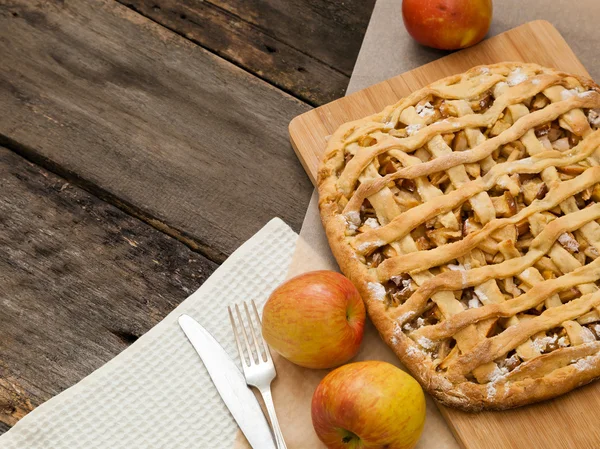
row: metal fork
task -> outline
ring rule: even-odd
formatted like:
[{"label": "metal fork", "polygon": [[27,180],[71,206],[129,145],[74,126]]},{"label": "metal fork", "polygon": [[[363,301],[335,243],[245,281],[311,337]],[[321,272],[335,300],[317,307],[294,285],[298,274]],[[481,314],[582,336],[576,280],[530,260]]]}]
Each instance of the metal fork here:
[{"label": "metal fork", "polygon": [[[256,350],[256,359],[252,348],[240,310],[236,303],[235,310],[239,324],[237,327],[231,307],[228,306],[229,315],[247,384],[258,389],[263,399],[266,406],[274,435],[276,444],[278,449],[287,449],[278,421],[275,410],[270,386],[272,381],[276,376],[276,372],[267,343],[263,339],[261,331],[261,322],[255,302],[252,300],[251,302],[258,330],[258,337],[254,326],[248,306],[246,302],[242,303],[245,311],[254,347]],[[247,358],[239,335],[241,332],[247,352]],[[241,331],[238,331],[238,326]]]}]

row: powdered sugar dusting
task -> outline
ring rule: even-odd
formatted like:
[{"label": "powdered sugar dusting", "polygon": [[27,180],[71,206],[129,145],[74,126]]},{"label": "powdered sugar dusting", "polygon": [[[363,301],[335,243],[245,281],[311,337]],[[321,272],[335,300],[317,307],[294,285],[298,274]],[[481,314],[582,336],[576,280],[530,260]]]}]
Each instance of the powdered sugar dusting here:
[{"label": "powdered sugar dusting", "polygon": [[435,112],[433,105],[428,101],[425,104],[416,106],[416,113],[421,117],[427,117],[433,115]]},{"label": "powdered sugar dusting", "polygon": [[556,344],[558,340],[558,336],[555,334],[551,335],[553,336],[547,336],[539,338],[536,339],[532,341],[532,346],[536,349],[541,352],[544,352],[547,348],[549,344]]},{"label": "powdered sugar dusting", "polygon": [[367,226],[372,228],[375,229],[380,227],[380,225],[379,221],[375,218],[373,218],[371,217],[366,220],[364,224]]},{"label": "powdered sugar dusting", "polygon": [[360,225],[360,213],[357,211],[349,211],[344,215],[346,219],[346,221],[355,225]]},{"label": "powdered sugar dusting", "polygon": [[426,349],[432,349],[436,346],[434,342],[431,340],[425,337],[422,336],[418,338],[417,343],[421,346]]},{"label": "powdered sugar dusting", "polygon": [[536,78],[537,79],[534,79],[530,82],[534,85],[538,85],[540,84],[540,80]]},{"label": "powdered sugar dusting", "polygon": [[488,399],[492,399],[495,397],[497,390],[496,392],[495,384],[490,382],[490,383],[487,384],[487,395]]},{"label": "powdered sugar dusting", "polygon": [[503,94],[504,94],[507,88],[508,88],[508,84],[507,83],[503,81],[496,84],[493,89],[493,94],[495,98],[497,98]]},{"label": "powdered sugar dusting", "polygon": [[347,221],[347,228],[350,232],[355,233],[357,231],[358,227],[358,226],[351,222]]},{"label": "powdered sugar dusting", "polygon": [[413,135],[414,134],[420,130],[423,126],[424,125],[418,124],[411,124],[406,127],[406,130],[409,136]]},{"label": "powdered sugar dusting", "polygon": [[587,90],[589,91],[584,91],[577,94],[578,97],[584,99],[588,98],[594,95],[595,92],[591,90]]},{"label": "powdered sugar dusting", "polygon": [[386,293],[385,287],[382,284],[374,282],[370,282],[366,285],[373,298],[377,300],[382,301],[385,299]]},{"label": "powdered sugar dusting", "polygon": [[414,312],[412,311],[408,311],[399,317],[397,320],[399,323],[403,323],[409,320],[414,314]]},{"label": "powdered sugar dusting", "polygon": [[385,244],[385,242],[381,240],[376,240],[378,241],[368,241],[361,244],[357,247],[358,252],[363,253],[364,253],[369,250],[369,249],[378,247],[384,244]]},{"label": "powdered sugar dusting", "polygon": [[579,245],[577,241],[567,233],[562,233],[558,238],[559,243],[566,249],[571,252],[578,252],[579,250]]},{"label": "powdered sugar dusting", "polygon": [[489,379],[489,383],[487,385],[487,395],[488,399],[493,399],[495,396],[497,391],[496,388],[496,384],[504,378],[508,373],[508,367],[500,367],[496,366],[494,370],[491,374]]},{"label": "powdered sugar dusting", "polygon": [[418,355],[422,355],[422,351],[417,348],[416,346],[412,345],[411,345],[406,348],[406,354],[411,357]]},{"label": "powdered sugar dusting", "polygon": [[575,89],[573,89],[567,90],[566,89],[561,92],[561,96],[563,100],[566,100],[573,97],[578,95],[580,93]]},{"label": "powdered sugar dusting", "polygon": [[394,335],[398,337],[401,335],[402,335],[402,330],[401,328],[397,323],[394,328]]},{"label": "powdered sugar dusting", "polygon": [[574,366],[577,370],[581,371],[585,371],[594,368],[594,365],[593,360],[594,356],[590,356],[580,359],[575,363],[571,366]]},{"label": "powdered sugar dusting", "polygon": [[490,382],[494,382],[495,383],[503,379],[508,373],[508,368],[504,367],[500,367],[496,366],[496,367],[490,376]]},{"label": "powdered sugar dusting", "polygon": [[505,359],[501,362],[499,364],[500,367],[507,367],[508,369],[508,366],[513,365],[518,362],[519,362],[519,358],[517,354],[513,354],[512,356]]},{"label": "powdered sugar dusting", "polygon": [[527,80],[528,78],[527,74],[519,67],[511,72],[511,73],[507,78],[507,84],[510,86],[514,86],[519,84]]}]

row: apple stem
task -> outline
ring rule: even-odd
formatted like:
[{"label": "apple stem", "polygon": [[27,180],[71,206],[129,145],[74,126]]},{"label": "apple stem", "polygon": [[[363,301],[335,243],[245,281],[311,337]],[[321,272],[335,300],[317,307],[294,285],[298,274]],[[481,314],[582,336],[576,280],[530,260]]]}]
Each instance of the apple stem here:
[{"label": "apple stem", "polygon": [[360,439],[357,435],[352,432],[345,429],[338,429],[342,437],[342,442],[350,449],[360,449],[361,447],[360,443]]}]

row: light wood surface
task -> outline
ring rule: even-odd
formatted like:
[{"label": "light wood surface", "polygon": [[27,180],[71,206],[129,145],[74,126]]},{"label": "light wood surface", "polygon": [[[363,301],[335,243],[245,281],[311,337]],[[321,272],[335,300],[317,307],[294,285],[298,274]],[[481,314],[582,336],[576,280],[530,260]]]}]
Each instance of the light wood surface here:
[{"label": "light wood surface", "polygon": [[[290,124],[290,134],[293,147],[310,177],[314,181],[320,156],[326,146],[326,138],[342,123],[377,112],[406,95],[440,78],[467,70],[473,66],[511,60],[533,62],[589,77],[586,70],[554,27],[546,21],[531,22],[487,40],[477,46],[448,56],[296,117]],[[600,383],[594,383],[551,401],[505,412],[485,412],[474,414],[466,413],[440,406],[442,412],[460,444],[467,449],[500,449],[597,448],[600,440],[600,416],[596,412],[600,406]]]}]

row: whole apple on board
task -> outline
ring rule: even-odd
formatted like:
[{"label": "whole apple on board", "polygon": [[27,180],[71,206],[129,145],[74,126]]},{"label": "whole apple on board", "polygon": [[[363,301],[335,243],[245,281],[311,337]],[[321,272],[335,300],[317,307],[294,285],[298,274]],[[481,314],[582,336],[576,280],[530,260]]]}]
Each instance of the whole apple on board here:
[{"label": "whole apple on board", "polygon": [[439,49],[450,50],[469,47],[481,41],[488,32],[492,18],[492,0],[403,0],[402,7],[403,20],[408,32],[415,40],[424,45]]},{"label": "whole apple on board", "polygon": [[338,273],[324,270],[305,273],[286,281],[273,291],[264,307],[262,322],[262,330],[265,340],[273,349],[292,362],[304,367],[319,369],[331,368],[343,364],[356,355],[362,341],[366,316],[363,302],[355,286],[345,277]]},{"label": "whole apple on board", "polygon": [[313,425],[318,436],[329,449],[410,449],[415,446],[422,432],[425,419],[425,399],[422,389],[416,380],[398,368],[388,363],[376,361],[350,363],[329,373],[321,382],[314,393],[312,401],[312,415]]}]

